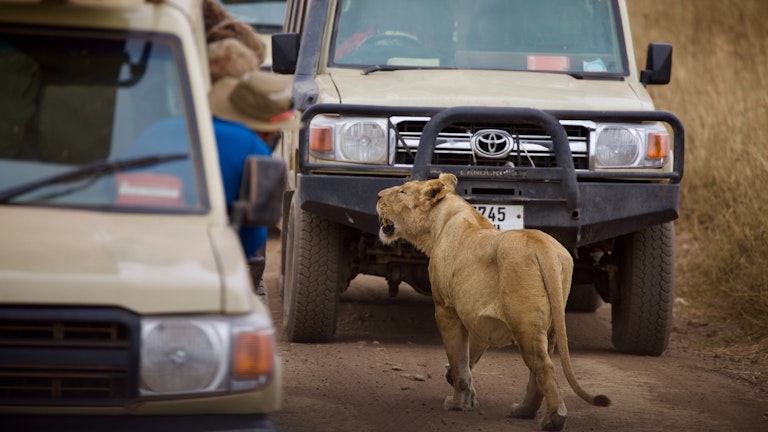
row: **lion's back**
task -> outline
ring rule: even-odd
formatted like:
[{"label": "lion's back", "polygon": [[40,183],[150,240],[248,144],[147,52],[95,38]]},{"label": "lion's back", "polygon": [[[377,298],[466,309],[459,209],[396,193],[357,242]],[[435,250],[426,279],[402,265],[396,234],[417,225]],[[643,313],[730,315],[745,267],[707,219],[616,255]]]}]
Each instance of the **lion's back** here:
[{"label": "lion's back", "polygon": [[573,259],[567,249],[553,237],[539,230],[530,229],[506,231],[500,234],[496,248],[496,256],[499,263],[500,272],[508,278],[516,278],[524,274],[531,276],[536,273],[551,272],[571,274],[573,269]]}]

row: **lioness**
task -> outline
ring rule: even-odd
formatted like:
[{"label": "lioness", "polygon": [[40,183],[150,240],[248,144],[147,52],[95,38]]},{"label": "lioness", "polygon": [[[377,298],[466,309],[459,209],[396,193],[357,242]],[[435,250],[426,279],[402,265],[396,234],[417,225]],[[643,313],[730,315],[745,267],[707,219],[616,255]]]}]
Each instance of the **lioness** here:
[{"label": "lioness", "polygon": [[518,418],[535,418],[542,401],[546,399],[546,413],[540,424],[543,430],[558,430],[563,429],[567,413],[559,388],[551,356],[557,343],[564,373],[572,389],[585,401],[598,406],[608,406],[611,402],[605,395],[592,396],[580,387],[572,370],[568,348],[565,321],[565,304],[570,290],[573,262],[569,253],[557,240],[538,230],[499,231],[467,202],[454,191],[458,180],[453,174],[441,174],[438,179],[410,182],[380,191],[377,209],[381,222],[379,237],[386,245],[400,238],[408,241],[430,257],[429,273],[437,323],[448,359],[446,378],[454,389],[453,395],[446,398],[444,404],[445,410],[470,410],[477,404],[470,371],[490,346],[498,347],[516,343],[530,374],[523,402],[512,406],[510,416]]}]

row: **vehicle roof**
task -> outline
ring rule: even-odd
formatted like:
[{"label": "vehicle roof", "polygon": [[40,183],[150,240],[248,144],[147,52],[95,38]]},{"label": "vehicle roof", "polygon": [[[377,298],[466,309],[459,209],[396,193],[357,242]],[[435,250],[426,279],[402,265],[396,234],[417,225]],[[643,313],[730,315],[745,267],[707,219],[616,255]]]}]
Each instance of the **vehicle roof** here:
[{"label": "vehicle roof", "polygon": [[[139,7],[143,5],[156,4],[163,4],[171,6],[181,11],[191,17],[202,14],[202,6],[203,0],[58,0],[54,3],[62,7],[70,6],[77,7],[88,7],[106,9],[130,9]],[[23,5],[49,5],[53,3],[49,0],[0,0],[0,5],[12,4]]]}]

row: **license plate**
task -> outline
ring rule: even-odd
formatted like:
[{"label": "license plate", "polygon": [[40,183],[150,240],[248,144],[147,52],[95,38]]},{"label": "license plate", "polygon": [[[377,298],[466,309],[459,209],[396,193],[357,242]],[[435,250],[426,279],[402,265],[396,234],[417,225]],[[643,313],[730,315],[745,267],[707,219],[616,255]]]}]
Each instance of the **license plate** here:
[{"label": "license plate", "polygon": [[502,205],[480,204],[473,204],[473,207],[491,222],[495,227],[501,231],[524,229],[524,208],[520,205]]}]

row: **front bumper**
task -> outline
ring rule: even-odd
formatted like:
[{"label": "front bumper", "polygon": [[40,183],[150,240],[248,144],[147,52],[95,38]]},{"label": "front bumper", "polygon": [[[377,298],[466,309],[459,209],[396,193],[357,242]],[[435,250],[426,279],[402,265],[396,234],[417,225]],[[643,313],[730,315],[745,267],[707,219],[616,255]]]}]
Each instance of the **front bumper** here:
[{"label": "front bumper", "polygon": [[264,415],[198,415],[176,416],[79,416],[57,415],[12,415],[10,416],[0,416],[0,423],[6,431],[43,432],[62,431],[83,432],[96,431],[125,432],[164,432],[173,431],[196,432],[225,432],[229,431],[250,432],[272,432],[276,430],[273,423]]},{"label": "front bumper", "polygon": [[[159,418],[166,415],[233,415],[237,418],[252,419],[280,408],[282,387],[282,363],[275,357],[270,379],[257,385],[242,380],[235,382],[229,365],[215,379],[225,382],[220,388],[149,394],[139,388],[146,388],[149,381],[141,376],[142,336],[142,322],[164,318],[159,316],[145,317],[116,307],[43,306],[3,305],[0,309],[0,416],[39,416],[44,420],[49,415],[81,415],[93,418],[114,416],[118,418]],[[235,316],[214,315],[214,319],[231,319],[230,324],[240,329],[262,328],[273,331],[266,315],[255,313]],[[236,350],[230,342],[227,348],[211,352],[209,356],[228,356]],[[185,322],[202,321],[202,315],[166,318]]]},{"label": "front bumper", "polygon": [[[470,203],[490,203],[521,204],[525,206],[524,224],[526,228],[540,229],[552,235],[567,247],[576,247],[627,234],[643,228],[675,220],[678,216],[679,202],[679,184],[579,182],[580,209],[578,217],[574,217],[567,211],[565,202],[558,200],[529,200],[505,196],[479,195],[464,195]],[[355,177],[352,182],[348,176],[336,175],[299,175],[296,193],[303,210],[320,215],[330,220],[373,234],[378,233],[379,225],[376,207],[378,191],[404,183],[403,178]],[[500,187],[498,182],[459,178],[457,190],[468,191]]]},{"label": "front bumper", "polygon": [[[677,219],[679,212],[679,186],[683,173],[684,130],[680,121],[672,114],[660,111],[644,112],[545,111],[523,108],[458,107],[443,109],[329,105],[315,105],[304,112],[303,121],[308,125],[314,116],[323,113],[335,113],[345,115],[418,115],[431,117],[423,131],[410,178],[386,172],[386,167],[376,166],[313,163],[309,161],[306,128],[301,132],[298,161],[301,173],[297,176],[296,192],[301,208],[334,221],[375,235],[379,228],[376,206],[378,192],[411,179],[420,180],[435,178],[442,172],[453,173],[458,179],[456,191],[470,203],[515,204],[525,206],[524,226],[548,232],[569,248],[590,244]],[[616,172],[575,170],[566,132],[558,121],[563,119],[626,122],[657,121],[669,124],[674,134],[674,165],[671,171],[656,171]],[[439,131],[453,122],[470,121],[503,121],[511,119],[526,121],[541,127],[553,138],[557,168],[480,167],[449,165],[435,165],[431,163]]]}]

